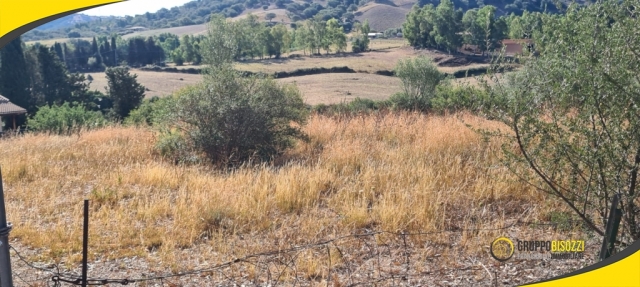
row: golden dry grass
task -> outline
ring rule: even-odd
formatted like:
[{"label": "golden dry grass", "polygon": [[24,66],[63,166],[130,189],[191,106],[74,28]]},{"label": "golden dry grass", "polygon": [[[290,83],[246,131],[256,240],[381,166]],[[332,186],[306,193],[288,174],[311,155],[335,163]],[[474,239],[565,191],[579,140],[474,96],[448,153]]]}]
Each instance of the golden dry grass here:
[{"label": "golden dry grass", "polygon": [[[468,115],[436,117],[407,113],[396,113],[340,119],[314,115],[304,130],[310,135],[310,142],[299,144],[277,161],[275,166],[242,167],[232,172],[214,171],[205,166],[177,166],[162,160],[153,150],[154,134],[147,129],[115,127],[86,132],[72,137],[30,134],[0,141],[0,162],[4,177],[8,215],[14,226],[12,237],[29,246],[43,249],[41,257],[74,262],[80,258],[83,198],[91,199],[90,257],[117,258],[127,256],[146,256],[151,250],[160,256],[158,266],[191,267],[181,264],[185,251],[193,250],[189,256],[209,264],[265,250],[271,250],[351,233],[365,228],[395,231],[433,231],[447,229],[500,227],[506,220],[518,218],[529,220],[540,219],[552,206],[546,203],[544,196],[517,181],[497,163],[498,143],[486,143],[459,119],[476,126],[501,127],[497,124]],[[465,233],[454,242],[440,235],[411,238],[419,242],[441,242],[454,253],[487,255],[483,247],[501,232],[482,231],[474,233]],[[314,273],[318,264],[311,256],[300,267]]]}]

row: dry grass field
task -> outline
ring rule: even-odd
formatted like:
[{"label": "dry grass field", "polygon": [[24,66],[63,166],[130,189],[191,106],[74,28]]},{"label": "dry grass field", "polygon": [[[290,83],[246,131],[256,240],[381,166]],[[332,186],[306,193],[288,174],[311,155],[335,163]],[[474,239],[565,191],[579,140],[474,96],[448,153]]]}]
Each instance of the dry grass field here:
[{"label": "dry grass field", "polygon": [[384,100],[393,94],[400,91],[400,80],[395,77],[357,73],[330,73],[324,74],[312,75],[279,79],[278,81],[284,83],[295,83],[302,93],[306,103],[314,105],[322,103],[325,104],[333,104],[343,102],[348,102],[356,98],[363,98],[375,100]]},{"label": "dry grass field", "polygon": [[[500,128],[499,124],[467,115],[435,117],[421,114],[394,113],[339,119],[314,115],[304,129],[311,136],[308,143],[301,142],[271,165],[249,166],[228,172],[212,170],[206,166],[180,166],[164,161],[154,150],[154,133],[144,128],[111,127],[70,136],[51,136],[43,134],[29,134],[0,141],[0,162],[4,179],[8,214],[15,227],[10,235],[22,244],[39,250],[37,259],[75,264],[81,258],[82,200],[91,199],[90,261],[137,256],[158,258],[148,266],[186,270],[202,264],[212,264],[267,250],[280,249],[361,231],[378,230],[418,232],[500,227],[514,220],[548,220],[549,211],[557,211],[560,207],[545,200],[545,196],[515,179],[498,161],[499,142],[486,142],[463,123],[479,127]],[[407,238],[420,256],[440,256],[438,265],[454,267],[465,256],[478,256],[491,263],[486,246],[505,231],[480,230],[449,235],[437,234]],[[321,260],[322,254],[306,254],[294,260],[299,272],[325,277],[327,271]],[[522,228],[508,230],[509,236],[527,236],[533,229]],[[336,253],[333,268],[339,268],[343,262]],[[340,248],[356,248],[358,242],[346,243]]]},{"label": "dry grass field", "polygon": [[[137,81],[148,89],[145,94],[146,99],[155,96],[161,97],[172,94],[174,92],[188,85],[196,84],[202,80],[202,76],[197,74],[177,73],[154,72],[137,70],[131,70],[131,73],[137,75]],[[93,80],[90,85],[90,90],[98,90],[106,94],[106,87],[108,83],[104,72],[100,73],[87,73],[93,77]]]},{"label": "dry grass field", "polygon": [[[382,39],[371,41],[372,45],[376,50],[369,52],[357,54],[348,53],[342,54],[334,54],[315,56],[303,56],[303,51],[298,51],[292,54],[300,54],[302,57],[259,60],[251,60],[235,64],[237,69],[255,72],[259,72],[272,73],[280,71],[292,71],[298,69],[321,67],[326,68],[346,66],[357,71],[370,73],[382,70],[393,70],[398,60],[423,55],[442,60],[453,56],[447,54],[429,50],[414,50],[413,48],[405,46],[405,41],[401,39]],[[461,67],[438,67],[443,72],[452,72],[473,67],[488,66],[485,64],[474,64]]]},{"label": "dry grass field", "polygon": [[[358,97],[375,100],[384,100],[395,93],[401,91],[401,84],[399,78],[365,73],[329,73],[277,79],[280,83],[294,83],[301,91],[306,103],[313,105],[318,104],[332,104],[350,101]],[[202,76],[193,74],[157,72],[135,70],[131,72],[138,75],[138,82],[150,90],[146,92],[146,99],[155,96],[162,97],[173,93],[188,85],[195,84],[202,80]],[[107,82],[104,73],[89,73],[94,79],[90,86],[91,91],[95,89],[106,93]],[[477,86],[479,81],[474,77],[453,80],[455,84]]]},{"label": "dry grass field", "polygon": [[200,24],[196,25],[193,25],[176,27],[160,29],[155,29],[137,32],[121,36],[125,39],[129,39],[128,38],[141,36],[143,37],[154,36],[159,35],[163,33],[170,33],[175,34],[179,36],[188,35],[199,35],[206,34],[207,28],[207,24]]}]

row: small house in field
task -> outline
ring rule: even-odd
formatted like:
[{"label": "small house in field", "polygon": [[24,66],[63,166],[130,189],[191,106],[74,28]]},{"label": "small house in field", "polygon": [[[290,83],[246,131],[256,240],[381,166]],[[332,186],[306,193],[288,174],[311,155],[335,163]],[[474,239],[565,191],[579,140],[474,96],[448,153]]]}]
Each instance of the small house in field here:
[{"label": "small house in field", "polygon": [[12,123],[13,129],[16,129],[16,125],[15,116],[25,114],[27,111],[23,108],[16,105],[10,102],[7,98],[0,95],[0,133],[3,132],[3,128],[2,119],[7,118],[11,119]]},{"label": "small house in field", "polygon": [[524,52],[532,49],[533,43],[534,42],[530,39],[506,39],[501,42],[501,46],[504,47],[505,53],[505,55],[511,56],[520,55]]}]

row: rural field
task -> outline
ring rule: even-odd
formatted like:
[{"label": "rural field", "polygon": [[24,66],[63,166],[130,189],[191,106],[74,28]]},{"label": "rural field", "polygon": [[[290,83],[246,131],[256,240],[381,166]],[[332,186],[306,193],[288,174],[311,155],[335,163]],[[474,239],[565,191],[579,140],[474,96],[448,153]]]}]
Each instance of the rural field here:
[{"label": "rural field", "polygon": [[140,36],[143,37],[155,36],[159,35],[163,33],[170,33],[175,34],[179,36],[188,35],[199,35],[206,34],[207,30],[207,24],[199,24],[197,25],[193,25],[176,27],[160,29],[155,29],[143,31],[136,32],[124,35],[122,38],[127,39]]},{"label": "rural field", "polygon": [[324,74],[312,75],[279,79],[278,81],[284,83],[293,83],[297,85],[303,95],[305,102],[312,105],[323,104],[334,104],[344,102],[348,102],[356,98],[363,98],[375,100],[384,100],[394,93],[401,91],[400,80],[394,77],[360,73],[328,73]]},{"label": "rural field", "polygon": [[[518,222],[548,221],[563,208],[546,200],[543,194],[520,182],[498,162],[500,142],[487,142],[466,126],[500,128],[500,124],[469,115],[430,116],[416,113],[400,112],[339,119],[314,114],[304,129],[311,139],[300,143],[270,165],[247,166],[231,171],[214,170],[204,165],[176,165],[162,159],[154,149],[155,134],[147,128],[113,127],[66,136],[31,134],[0,141],[0,161],[4,179],[8,212],[14,225],[11,235],[31,261],[57,263],[65,270],[78,270],[82,243],[82,199],[91,199],[89,257],[93,273],[119,278],[134,278],[222,265],[214,271],[169,282],[194,285],[209,282],[294,285],[301,279],[313,286],[326,286],[330,281],[337,286],[403,274],[415,284],[489,285],[498,273],[505,282],[516,284],[567,272],[589,264],[594,258],[537,266],[535,261],[512,260],[505,268],[488,256],[488,244],[500,234],[515,238],[567,236],[573,238],[586,236],[577,229],[554,229],[549,226],[512,225]],[[508,266],[519,266],[519,274],[512,274]],[[588,240],[588,249],[597,249],[597,245]],[[315,244],[324,240],[332,240],[330,244]],[[402,237],[402,231],[415,235]]]},{"label": "rural field", "polygon": [[[145,95],[146,98],[150,98],[156,96],[161,97],[169,95],[188,85],[196,84],[202,80],[202,76],[197,74],[177,73],[156,72],[136,70],[130,72],[137,75],[137,81],[147,88]],[[89,73],[86,75],[91,75],[93,79],[89,88],[92,90],[98,90],[105,93],[108,83],[104,72],[99,72],[97,73]]]},{"label": "rural field", "polygon": [[[359,73],[331,73],[284,78],[277,80],[284,83],[296,83],[303,94],[307,103],[312,104],[329,104],[347,101],[357,98],[366,98],[376,100],[383,100],[401,89],[399,78],[373,74],[378,71],[392,71],[399,60],[424,55],[430,57],[440,64],[438,68],[441,72],[452,73],[459,70],[487,66],[487,64],[458,62],[456,57],[440,52],[429,50],[416,50],[407,46],[403,39],[376,39],[371,42],[373,51],[359,54],[333,54],[317,56],[304,56],[289,58],[257,60],[250,60],[236,64],[236,69],[244,71],[269,73],[284,72],[290,72],[301,69],[342,67],[347,66]],[[131,71],[138,75],[138,81],[147,88],[146,97],[166,96],[188,85],[196,83],[203,78],[199,75],[194,74],[144,71],[135,69]],[[90,89],[106,92],[107,82],[104,73],[89,73],[94,79],[90,85]],[[477,81],[472,77],[464,79],[456,79],[455,82],[476,85]],[[188,65],[178,67],[170,65],[179,69],[198,68],[204,67]]]}]

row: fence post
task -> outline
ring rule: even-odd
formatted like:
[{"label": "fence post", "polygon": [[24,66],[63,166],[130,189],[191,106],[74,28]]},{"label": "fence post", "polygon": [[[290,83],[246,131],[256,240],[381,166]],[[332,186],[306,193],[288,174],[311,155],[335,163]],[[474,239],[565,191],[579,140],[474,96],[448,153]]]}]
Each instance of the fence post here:
[{"label": "fence post", "polygon": [[87,274],[88,264],[87,260],[88,246],[88,234],[89,212],[89,200],[85,198],[84,203],[84,216],[83,233],[83,237],[82,272],[82,286],[85,287],[87,286]]},{"label": "fence post", "polygon": [[11,224],[7,222],[6,217],[6,212],[4,200],[4,194],[1,169],[0,170],[0,286],[5,287],[13,287],[11,267],[10,256],[9,244],[8,237],[10,232],[12,228]]},{"label": "fence post", "polygon": [[622,215],[622,211],[618,206],[620,198],[620,194],[615,194],[613,198],[608,220],[607,219],[606,229],[600,254],[600,261],[605,259],[612,255],[617,234]]}]

